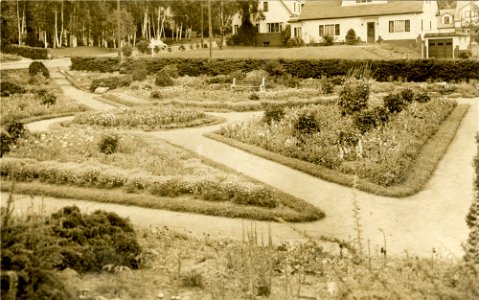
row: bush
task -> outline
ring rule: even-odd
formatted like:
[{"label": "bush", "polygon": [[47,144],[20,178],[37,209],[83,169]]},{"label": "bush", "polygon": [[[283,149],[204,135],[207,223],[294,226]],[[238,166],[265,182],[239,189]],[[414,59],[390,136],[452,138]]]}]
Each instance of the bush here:
[{"label": "bush", "polygon": [[472,55],[472,51],[470,50],[461,50],[463,51],[459,51],[458,58],[465,59],[469,59]]},{"label": "bush", "polygon": [[334,90],[334,84],[328,78],[324,77],[322,77],[320,83],[320,89],[322,94],[329,94],[333,92]]},{"label": "bush", "polygon": [[465,260],[474,264],[479,265],[479,200],[479,133],[477,133],[476,138],[477,152],[473,164],[475,171],[475,182],[474,180],[475,197],[472,204],[466,217],[466,222],[470,230],[469,237],[465,246]]},{"label": "bush", "polygon": [[367,108],[370,92],[370,85],[367,81],[363,80],[358,80],[350,78],[344,82],[340,92],[337,104],[340,108],[342,116],[353,114]]},{"label": "bush", "polygon": [[155,83],[156,85],[161,87],[172,86],[174,85],[174,81],[173,80],[165,70],[163,69],[156,75],[155,79]]},{"label": "bush", "polygon": [[248,99],[251,100],[256,100],[254,101],[260,100],[260,98],[258,94],[254,92],[253,92],[249,95]]},{"label": "bush", "polygon": [[155,90],[151,92],[150,97],[156,99],[163,99],[163,96],[160,90]]},{"label": "bush", "polygon": [[402,111],[407,105],[407,104],[403,99],[400,93],[389,93],[389,94],[383,97],[384,107],[391,113],[398,113]]},{"label": "bush", "polygon": [[172,64],[168,65],[166,65],[162,70],[168,74],[171,78],[175,78],[175,79],[179,77],[178,69],[176,65]]},{"label": "bush", "polygon": [[425,103],[429,102],[431,98],[430,97],[427,92],[424,92],[416,95],[414,100],[420,103]]},{"label": "bush", "polygon": [[389,114],[387,110],[383,107],[374,107],[376,108],[361,111],[355,114],[353,120],[356,127],[362,134],[378,126],[383,125],[387,122],[389,118]]},{"label": "bush", "polygon": [[101,87],[107,87],[110,89],[108,90],[113,90],[117,88],[118,87],[124,86],[128,86],[130,83],[129,79],[125,76],[107,76],[109,77],[98,78],[93,80],[90,86],[90,92],[95,92],[96,88]]},{"label": "bush", "polygon": [[147,41],[143,40],[141,41],[137,43],[136,42],[136,46],[139,52],[143,54],[146,54],[149,48],[149,43]]},{"label": "bush", "polygon": [[33,59],[49,59],[48,50],[49,49],[24,46],[10,44],[3,47],[2,48],[2,52],[7,53],[13,54],[17,54],[21,56]]},{"label": "bush", "polygon": [[330,46],[334,44],[334,37],[329,35],[326,35],[322,37],[322,41],[320,43],[321,46]]},{"label": "bush", "polygon": [[347,45],[353,45],[357,43],[358,42],[355,31],[352,29],[350,29],[347,33],[345,39]]},{"label": "bush", "polygon": [[287,73],[286,70],[279,60],[269,60],[268,62],[267,60],[263,68],[270,76],[281,76]]},{"label": "bush", "polygon": [[48,106],[54,105],[56,102],[57,98],[55,94],[47,89],[39,89],[41,90],[37,90],[36,93],[40,98],[42,104]]},{"label": "bush", "polygon": [[412,103],[415,97],[415,95],[412,89],[410,88],[406,88],[400,91],[401,95],[401,96],[403,100],[407,103]]},{"label": "bush", "polygon": [[130,57],[132,54],[133,50],[130,44],[127,44],[123,46],[121,50],[124,57]]},{"label": "bush", "polygon": [[304,42],[301,38],[297,37],[292,37],[287,40],[286,45],[288,48],[299,47],[305,46],[303,45],[305,44]]},{"label": "bush", "polygon": [[117,150],[119,142],[119,138],[118,136],[114,134],[109,134],[111,135],[106,135],[102,137],[99,143],[99,151],[102,153],[109,155],[117,152]]},{"label": "bush", "polygon": [[26,93],[26,90],[21,86],[9,81],[3,80],[1,81],[0,82],[0,95],[3,97],[12,96],[10,95],[17,94],[22,94]]},{"label": "bush", "polygon": [[4,125],[3,123],[0,132],[0,157],[9,152],[11,146],[15,145],[17,141],[25,135],[26,131],[23,124],[15,120],[7,121]]},{"label": "bush", "polygon": [[32,77],[39,73],[42,74],[47,80],[50,76],[49,72],[48,70],[42,62],[35,61],[31,63],[29,67],[29,75]]},{"label": "bush", "polygon": [[280,105],[265,105],[264,110],[263,121],[270,125],[274,122],[278,122],[285,116],[284,107]]},{"label": "bush", "polygon": [[131,74],[131,79],[134,81],[142,81],[146,79],[148,74],[146,64],[138,64],[138,65],[133,71]]},{"label": "bush", "polygon": [[300,113],[297,118],[293,124],[294,131],[293,132],[296,137],[300,138],[304,135],[309,135],[315,133],[319,133],[320,131],[320,125],[316,118],[315,112],[311,110],[307,110]]}]

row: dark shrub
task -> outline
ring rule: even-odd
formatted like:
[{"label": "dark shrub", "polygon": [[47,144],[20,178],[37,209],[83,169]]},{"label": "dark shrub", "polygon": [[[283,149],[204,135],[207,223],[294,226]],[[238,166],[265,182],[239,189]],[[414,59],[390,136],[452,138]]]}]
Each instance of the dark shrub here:
[{"label": "dark shrub", "polygon": [[304,42],[301,38],[297,37],[292,37],[287,40],[286,45],[288,48],[299,47],[305,46],[303,45],[305,44]]},{"label": "dark shrub", "polygon": [[48,70],[43,63],[38,61],[35,61],[31,63],[29,67],[29,74],[30,76],[34,76],[38,73],[41,73],[44,77],[48,79],[50,75]]},{"label": "dark shrub", "polygon": [[285,74],[286,72],[286,70],[279,60],[271,60],[266,62],[263,68],[270,76],[281,76]]},{"label": "dark shrub", "polygon": [[458,57],[462,59],[469,59],[472,55],[472,51],[470,50],[461,50],[463,51],[459,51]]},{"label": "dark shrub", "polygon": [[323,35],[323,39],[320,43],[321,46],[329,46],[333,45],[334,41],[334,38],[332,36],[328,35],[324,36]]},{"label": "dark shrub", "polygon": [[168,86],[172,86],[174,85],[174,81],[173,80],[168,74],[165,70],[162,70],[156,75],[155,80],[155,84],[158,86],[163,87]]},{"label": "dark shrub", "polygon": [[9,152],[11,147],[16,144],[17,140],[25,136],[26,131],[23,124],[15,120],[1,120],[4,122],[0,130],[0,157]]},{"label": "dark shrub", "polygon": [[398,113],[402,111],[407,104],[403,99],[400,93],[389,93],[389,94],[383,97],[384,107],[391,113]]},{"label": "dark shrub", "polygon": [[389,114],[387,110],[383,107],[374,107],[376,108],[361,111],[355,114],[353,119],[356,127],[362,134],[378,126],[383,125],[387,122],[389,118]]},{"label": "dark shrub", "polygon": [[320,132],[320,125],[318,121],[317,122],[316,117],[313,111],[307,111],[299,114],[298,118],[293,125],[294,127],[295,136],[300,137],[303,135],[307,135],[315,133]]},{"label": "dark shrub", "polygon": [[260,98],[258,94],[254,92],[253,92],[249,95],[248,99],[249,97],[249,100],[260,100]]},{"label": "dark shrub", "polygon": [[343,116],[355,113],[367,108],[367,104],[369,99],[370,91],[370,86],[367,81],[363,80],[348,79],[343,85],[340,92],[338,100],[338,105],[340,109]]},{"label": "dark shrub", "polygon": [[94,92],[98,87],[108,87],[110,91],[111,90],[115,89],[118,87],[124,86],[128,86],[130,83],[130,79],[126,76],[110,76],[108,77],[101,78],[95,79],[93,80],[90,86],[90,92]]},{"label": "dark shrub", "polygon": [[47,106],[54,105],[56,102],[57,98],[55,94],[47,89],[41,89],[36,91],[36,94],[39,96],[41,103]]},{"label": "dark shrub", "polygon": [[2,47],[2,52],[7,53],[13,54],[17,54],[21,56],[33,59],[48,59],[48,49],[45,48],[35,47],[22,46],[13,44],[9,44],[4,47]]},{"label": "dark shrub", "polygon": [[278,122],[285,116],[284,107],[280,105],[265,105],[264,110],[263,121],[267,123],[269,125],[271,125],[273,121]]},{"label": "dark shrub", "polygon": [[430,97],[427,92],[424,92],[416,95],[414,100],[421,103],[425,103],[429,101],[430,101],[431,98]]},{"label": "dark shrub", "polygon": [[133,50],[130,44],[127,44],[123,46],[121,50],[123,55],[123,56],[128,57],[130,57],[132,54]]},{"label": "dark shrub", "polygon": [[414,99],[415,95],[412,89],[408,88],[404,88],[406,89],[401,90],[401,96],[403,100],[407,103],[412,103],[412,102]]},{"label": "dark shrub", "polygon": [[136,42],[136,46],[139,52],[143,54],[146,54],[149,48],[149,43],[146,41],[143,40],[141,41],[137,43]]},{"label": "dark shrub", "polygon": [[109,155],[115,153],[116,153],[118,146],[119,142],[119,138],[118,136],[114,134],[109,134],[111,135],[106,135],[102,137],[99,143],[99,148],[100,152]]},{"label": "dark shrub", "polygon": [[160,90],[154,90],[156,91],[152,91],[150,95],[151,98],[158,99],[163,99],[163,96]]},{"label": "dark shrub", "polygon": [[22,87],[21,86],[9,81],[3,80],[0,83],[0,87],[1,91],[0,94],[2,97],[6,97],[15,94],[22,94],[26,93],[26,90]]},{"label": "dark shrub", "polygon": [[358,42],[355,31],[353,29],[349,29],[347,33],[345,39],[346,44],[351,45],[353,45],[357,43]]}]

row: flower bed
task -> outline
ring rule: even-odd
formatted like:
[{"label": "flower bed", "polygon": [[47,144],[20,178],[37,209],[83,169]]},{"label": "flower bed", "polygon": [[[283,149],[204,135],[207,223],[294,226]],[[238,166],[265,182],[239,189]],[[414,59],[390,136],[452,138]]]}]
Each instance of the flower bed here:
[{"label": "flower bed", "polygon": [[[279,121],[267,122],[262,118],[257,118],[247,122],[225,126],[218,133],[223,136],[246,144],[258,146],[269,151],[276,153],[341,173],[352,175],[356,174],[361,178],[383,187],[395,186],[403,183],[414,160],[419,154],[424,144],[439,128],[442,122],[454,109],[455,103],[448,101],[438,99],[425,103],[413,103],[400,112],[392,115],[387,123],[361,134],[354,124],[353,116],[341,116],[338,106],[332,105],[315,105],[307,107],[286,109],[284,116]],[[317,127],[314,132],[301,132],[300,127],[307,123],[308,115]]]},{"label": "flower bed", "polygon": [[[1,175],[4,180],[14,178],[19,182],[40,183],[59,187],[68,186],[115,192],[121,191],[138,196],[138,205],[143,204],[142,196],[156,199],[161,202],[163,198],[175,198],[152,206],[162,208],[235,217],[248,217],[254,219],[273,220],[280,218],[289,221],[310,221],[319,219],[324,215],[320,210],[300,200],[275,191],[268,187],[241,176],[227,172],[207,164],[190,153],[157,139],[118,131],[102,130],[86,127],[80,128],[74,125],[64,130],[32,135],[20,141],[16,147],[1,162]],[[118,143],[111,154],[102,153],[98,146],[105,136],[116,136]],[[207,211],[198,209],[199,200],[209,203]],[[67,197],[85,197],[84,192],[77,192]],[[121,196],[126,199],[125,203],[132,204],[131,197]],[[47,194],[58,195],[55,188]],[[192,197],[195,201],[188,201],[183,197]],[[103,201],[101,197],[89,200]],[[214,203],[222,204],[215,209]],[[223,210],[226,204],[229,209]],[[148,206],[152,205],[150,200]]]},{"label": "flower bed", "polygon": [[124,108],[109,111],[91,112],[83,113],[76,116],[72,122],[87,125],[95,125],[107,127],[116,127],[137,128],[147,130],[151,130],[167,128],[188,127],[210,123],[215,119],[204,114],[201,110],[180,108],[172,106],[140,106],[142,107]]}]

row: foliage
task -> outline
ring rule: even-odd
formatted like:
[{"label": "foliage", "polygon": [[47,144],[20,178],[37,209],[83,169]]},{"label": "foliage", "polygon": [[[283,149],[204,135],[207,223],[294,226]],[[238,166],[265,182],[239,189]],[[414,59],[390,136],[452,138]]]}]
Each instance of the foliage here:
[{"label": "foliage", "polygon": [[[247,144],[258,146],[275,153],[294,158],[347,174],[355,174],[375,184],[386,187],[400,184],[406,180],[409,168],[425,143],[439,128],[441,123],[454,109],[455,103],[439,99],[435,99],[425,103],[414,102],[398,113],[389,116],[385,108],[380,107],[354,113],[352,117],[348,115],[342,116],[340,107],[333,105],[311,105],[307,107],[286,109],[285,114],[278,123],[267,124],[265,119],[257,119],[239,124],[227,125],[221,129],[220,134]],[[362,136],[357,135],[362,132]],[[305,130],[296,130],[300,128]]]},{"label": "foliage", "polygon": [[235,45],[254,46],[256,43],[256,38],[257,30],[256,25],[258,21],[264,19],[264,15],[262,13],[258,8],[258,0],[249,0],[247,1],[243,1],[239,3],[240,9],[241,21],[241,25],[238,30],[237,36],[235,40],[239,43]]},{"label": "foliage", "polygon": [[[445,82],[478,79],[479,61],[471,60],[466,61],[460,60],[375,60],[371,61],[355,60],[331,59],[304,60],[292,59],[281,59],[280,62],[288,73],[301,78],[316,78],[348,75],[351,69],[356,69],[368,63],[371,69],[372,78],[378,81],[386,82],[400,78],[410,81],[423,82],[430,80],[447,81]],[[248,72],[261,69],[269,59],[216,59],[209,63],[205,58],[143,58],[121,62],[116,58],[72,57],[72,70],[78,70],[108,72],[132,72],[138,63],[146,63],[149,74],[157,74],[165,65],[176,64],[180,76],[198,76],[202,74],[210,76],[230,74],[235,71]],[[456,70],[451,73],[447,70]]]},{"label": "foliage", "polygon": [[133,50],[130,44],[127,44],[123,46],[121,50],[124,57],[130,57],[132,54]]},{"label": "foliage", "polygon": [[347,33],[345,38],[347,46],[348,45],[353,45],[357,43],[357,37],[355,32],[354,29],[349,29]]},{"label": "foliage", "polygon": [[177,79],[179,76],[178,69],[176,65],[174,64],[169,64],[171,65],[167,65],[161,69],[172,78]]},{"label": "foliage", "polygon": [[19,55],[15,54],[9,54],[1,52],[0,53],[0,62],[4,62],[17,61],[21,60],[21,57]]},{"label": "foliage", "polygon": [[43,63],[38,61],[33,61],[29,66],[29,75],[32,77],[39,73],[41,73],[47,80],[50,76],[49,72],[48,70]]},{"label": "foliage", "polygon": [[472,51],[470,50],[464,50],[459,52],[458,57],[462,59],[469,59],[472,55]]},{"label": "foliage", "polygon": [[165,69],[163,69],[157,74],[156,75],[155,80],[155,84],[158,86],[163,87],[175,85],[173,80]]},{"label": "foliage", "polygon": [[280,62],[279,60],[271,60],[266,62],[263,68],[270,76],[281,76],[287,73],[284,67]]},{"label": "foliage", "polygon": [[26,93],[26,90],[21,86],[13,82],[6,80],[1,80],[0,85],[1,94],[0,94],[2,97],[6,97],[10,96],[14,94],[22,94]]},{"label": "foliage", "polygon": [[476,134],[477,153],[474,159],[473,165],[475,170],[475,179],[473,184],[475,191],[475,196],[468,213],[466,219],[467,224],[470,229],[469,237],[465,246],[465,257],[466,261],[473,263],[471,264],[479,265],[479,133]]},{"label": "foliage", "polygon": [[42,104],[47,106],[48,107],[56,104],[57,97],[54,93],[47,89],[40,89],[36,91],[36,94],[40,97],[41,101]]},{"label": "foliage", "polygon": [[331,79],[326,77],[322,77],[320,81],[320,89],[321,93],[325,94],[329,94],[333,92],[334,90],[334,84]]},{"label": "foliage", "polygon": [[263,118],[264,122],[270,125],[274,122],[278,122],[282,119],[285,114],[285,109],[283,106],[277,105],[273,105],[269,104],[264,106],[264,113]]},{"label": "foliage", "polygon": [[132,71],[131,75],[131,79],[134,81],[142,81],[146,79],[148,74],[148,72],[145,64],[140,64]]},{"label": "foliage", "polygon": [[383,97],[384,107],[391,113],[398,113],[402,111],[408,104],[403,98],[401,93],[393,92],[391,92],[387,94],[387,95]]},{"label": "foliage", "polygon": [[410,88],[405,88],[400,91],[400,93],[402,98],[404,102],[409,104],[412,103],[415,98],[415,95],[412,89]]},{"label": "foliage", "polygon": [[254,101],[260,100],[260,97],[257,93],[253,92],[248,96],[249,101],[250,100],[256,100]]},{"label": "foliage", "polygon": [[431,99],[431,98],[428,94],[427,92],[422,92],[424,93],[419,93],[415,96],[414,100],[420,103],[425,103],[430,101]]},{"label": "foliage", "polygon": [[322,41],[320,43],[321,46],[332,46],[334,43],[334,37],[330,35],[326,35],[322,37]]},{"label": "foliage", "polygon": [[143,40],[142,40],[137,43],[136,42],[136,46],[139,52],[143,54],[146,54],[149,48],[149,43],[147,41]]},{"label": "foliage", "polygon": [[110,91],[111,90],[124,86],[129,86],[130,82],[127,76],[104,76],[106,77],[97,78],[92,81],[89,89],[91,93],[92,92],[96,92],[94,91],[99,87],[108,87]]},{"label": "foliage", "polygon": [[119,142],[119,138],[117,135],[113,134],[109,134],[102,137],[99,143],[99,151],[104,154],[109,155],[116,153],[117,151],[118,146]]},{"label": "foliage", "polygon": [[290,26],[289,24],[285,26],[284,30],[281,31],[281,40],[283,45],[286,46],[291,37],[291,24]]},{"label": "foliage", "polygon": [[48,49],[42,48],[38,48],[25,46],[21,46],[13,44],[10,44],[3,47],[2,48],[2,52],[12,54],[17,54],[24,57],[34,59],[48,59]]},{"label": "foliage", "polygon": [[305,45],[304,41],[299,37],[290,37],[286,42],[286,47],[290,48],[301,47]]},{"label": "foliage", "polygon": [[89,125],[96,125],[114,128],[122,127],[144,129],[153,130],[171,126],[180,126],[196,120],[207,118],[201,110],[195,109],[190,109],[174,107],[170,105],[156,105],[154,106],[146,106],[127,108],[122,108],[108,111],[88,112],[76,115],[73,121],[75,123]]},{"label": "foliage", "polygon": [[359,112],[367,107],[370,93],[370,84],[366,80],[349,78],[343,84],[339,96],[337,103],[340,108],[342,116],[350,115],[354,113]]}]

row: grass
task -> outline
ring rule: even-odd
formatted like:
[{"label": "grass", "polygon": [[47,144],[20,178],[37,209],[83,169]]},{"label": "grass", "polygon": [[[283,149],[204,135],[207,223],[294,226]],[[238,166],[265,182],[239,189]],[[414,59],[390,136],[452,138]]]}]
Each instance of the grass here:
[{"label": "grass", "polygon": [[50,52],[53,58],[69,57],[74,56],[93,56],[106,55],[117,56],[117,50],[115,49],[95,47],[81,46],[80,47],[72,48],[67,47],[63,48],[49,48],[49,52]]},{"label": "grass", "polygon": [[[374,194],[392,197],[406,197],[414,194],[420,191],[424,186],[432,175],[440,161],[446,152],[449,145],[451,143],[460,124],[469,107],[468,105],[458,105],[446,120],[441,125],[439,129],[425,144],[416,158],[408,172],[408,176],[404,182],[398,185],[387,187],[378,185],[363,179],[358,179],[356,187],[360,190]],[[354,185],[354,176],[346,174],[297,159],[284,156],[264,149],[256,146],[246,144],[223,136],[216,133],[207,133],[205,136],[267,159],[277,162],[322,179],[350,187]]]},{"label": "grass", "polygon": [[21,56],[14,54],[9,54],[1,52],[0,53],[0,62],[12,62],[21,60]]}]

